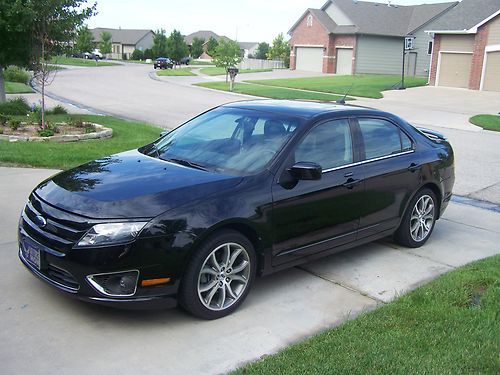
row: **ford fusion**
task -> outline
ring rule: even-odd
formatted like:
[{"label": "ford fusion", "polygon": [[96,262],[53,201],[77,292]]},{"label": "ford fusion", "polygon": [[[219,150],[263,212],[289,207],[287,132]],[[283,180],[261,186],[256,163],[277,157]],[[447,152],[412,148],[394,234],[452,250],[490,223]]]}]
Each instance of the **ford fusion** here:
[{"label": "ford fusion", "polygon": [[419,247],[427,241],[450,199],[454,182],[453,149],[442,135],[425,129],[417,129],[395,115],[371,109],[339,105],[285,101],[257,100],[223,105],[200,115],[144,147],[103,158],[60,173],[38,185],[31,194],[21,216],[19,227],[19,255],[22,262],[33,274],[61,291],[86,301],[126,308],[148,308],[180,306],[196,316],[207,319],[219,318],[233,312],[244,301],[256,277],[391,235],[397,243],[410,247]]}]

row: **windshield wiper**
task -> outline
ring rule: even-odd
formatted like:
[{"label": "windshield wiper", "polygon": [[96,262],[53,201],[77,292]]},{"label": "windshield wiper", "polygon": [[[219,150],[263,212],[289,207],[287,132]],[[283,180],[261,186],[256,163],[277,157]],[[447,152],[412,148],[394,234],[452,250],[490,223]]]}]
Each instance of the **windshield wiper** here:
[{"label": "windshield wiper", "polygon": [[167,159],[164,159],[164,160],[193,168],[205,171],[209,171],[209,169],[202,165],[187,160],[175,158],[171,158]]}]

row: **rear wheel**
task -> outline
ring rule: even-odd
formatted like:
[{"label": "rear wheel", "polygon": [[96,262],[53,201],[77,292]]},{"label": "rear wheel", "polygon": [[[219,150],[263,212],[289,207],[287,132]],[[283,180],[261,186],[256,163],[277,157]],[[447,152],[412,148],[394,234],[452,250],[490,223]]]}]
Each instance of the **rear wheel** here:
[{"label": "rear wheel", "polygon": [[400,226],[394,235],[396,242],[408,247],[414,248],[422,246],[429,238],[433,230],[437,216],[437,200],[433,191],[428,188],[420,190],[411,201],[404,215]]},{"label": "rear wheel", "polygon": [[204,319],[216,319],[232,313],[245,300],[255,276],[256,259],[252,243],[244,236],[237,231],[227,230],[216,234],[208,239],[194,254],[185,272],[179,294],[179,301],[182,307],[194,315]]}]

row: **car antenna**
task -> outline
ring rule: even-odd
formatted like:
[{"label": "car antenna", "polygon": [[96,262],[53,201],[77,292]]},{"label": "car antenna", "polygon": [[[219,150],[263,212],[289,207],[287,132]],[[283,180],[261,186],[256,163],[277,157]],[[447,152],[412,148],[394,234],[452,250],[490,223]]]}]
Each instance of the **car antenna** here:
[{"label": "car antenna", "polygon": [[346,103],[345,99],[350,92],[354,85],[354,81],[341,99],[338,100],[334,103],[338,104],[345,105]]}]

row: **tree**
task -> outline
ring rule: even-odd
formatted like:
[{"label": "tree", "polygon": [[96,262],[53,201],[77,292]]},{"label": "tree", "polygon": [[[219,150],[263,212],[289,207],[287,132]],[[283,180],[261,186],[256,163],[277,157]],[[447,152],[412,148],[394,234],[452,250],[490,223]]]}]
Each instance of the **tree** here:
[{"label": "tree", "polygon": [[57,71],[52,69],[50,62],[51,58],[68,50],[72,40],[74,40],[77,29],[82,25],[84,21],[95,13],[96,4],[90,7],[83,7],[87,0],[37,0],[24,3],[31,10],[32,16],[30,24],[31,40],[31,65],[33,68],[35,81],[41,88],[42,99],[41,104],[42,121],[41,125],[43,129],[46,125],[45,118],[45,86],[49,85],[54,78]]},{"label": "tree", "polygon": [[289,67],[290,55],[290,48],[288,42],[284,40],[284,36],[281,32],[273,41],[273,43],[267,55],[269,60],[270,59],[280,60],[284,61],[286,66]]},{"label": "tree", "polygon": [[269,44],[265,42],[262,42],[258,44],[257,50],[255,56],[255,58],[260,59],[267,59],[267,55],[269,51],[270,46]]},{"label": "tree", "polygon": [[207,43],[207,52],[209,56],[213,57],[215,53],[215,51],[219,43],[217,41],[214,37],[210,37]]},{"label": "tree", "polygon": [[81,53],[90,52],[93,50],[94,46],[93,36],[91,32],[87,26],[83,26],[77,30],[77,36],[75,42],[75,49],[76,51]]},{"label": "tree", "polygon": [[167,50],[170,58],[177,62],[178,62],[189,54],[189,48],[180,32],[174,29],[170,35],[167,40]]},{"label": "tree", "polygon": [[101,40],[99,43],[99,49],[102,54],[104,54],[111,53],[112,49],[112,37],[111,33],[107,32],[102,32],[100,35]]},{"label": "tree", "polygon": [[153,45],[152,49],[153,55],[154,58],[163,57],[167,55],[167,40],[166,33],[164,29],[161,29],[156,31],[154,36],[153,39]]},{"label": "tree", "polygon": [[240,47],[238,43],[231,40],[226,40],[223,38],[221,38],[216,49],[215,50],[213,58],[214,63],[217,67],[221,67],[225,68],[226,72],[226,83],[228,78],[227,68],[232,67],[238,64],[242,60],[241,55],[241,51]]},{"label": "tree", "polygon": [[191,56],[194,58],[199,58],[203,53],[203,44],[205,43],[205,39],[196,37],[194,38],[193,39],[191,49]]},{"label": "tree", "polygon": [[4,78],[3,74],[4,69],[10,65],[15,65],[23,67],[29,67],[31,52],[30,46],[31,38],[30,33],[33,16],[31,9],[25,6],[23,2],[11,0],[2,0],[0,3],[0,93],[0,102],[6,102]]}]

